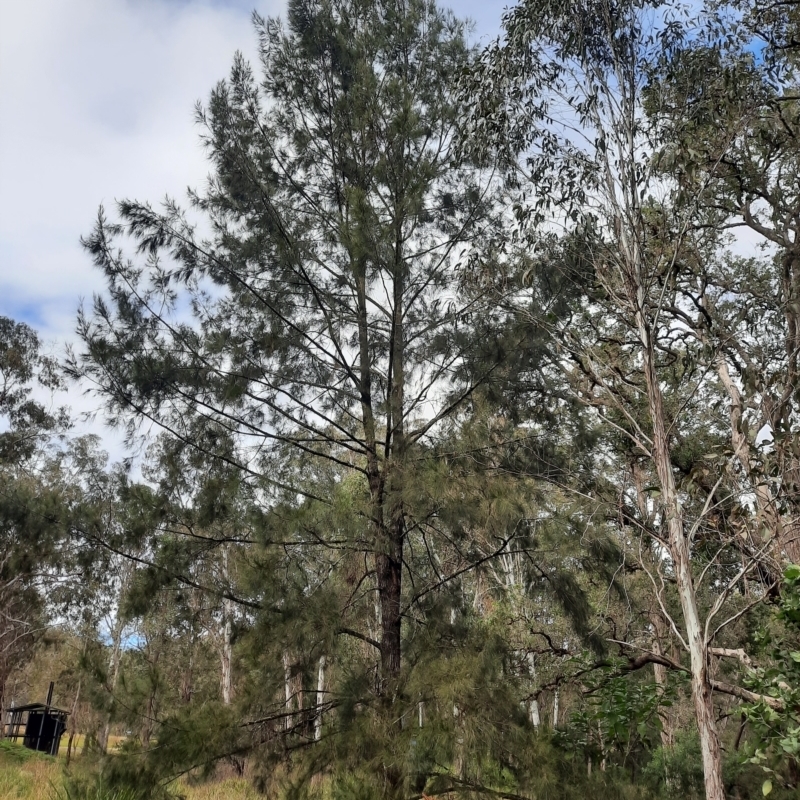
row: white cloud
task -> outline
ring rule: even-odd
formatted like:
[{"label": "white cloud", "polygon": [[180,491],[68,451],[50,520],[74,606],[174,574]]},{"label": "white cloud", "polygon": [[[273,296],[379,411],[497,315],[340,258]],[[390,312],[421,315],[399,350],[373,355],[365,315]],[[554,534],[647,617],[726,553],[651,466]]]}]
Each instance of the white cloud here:
[{"label": "white cloud", "polygon": [[[0,5],[0,314],[31,324],[59,351],[74,338],[75,313],[79,300],[103,289],[103,279],[79,244],[79,237],[90,232],[100,203],[110,209],[116,199],[132,198],[157,202],[167,194],[182,199],[187,186],[201,185],[208,171],[194,122],[194,101],[205,100],[216,81],[227,76],[236,49],[255,61],[256,39],[250,21],[251,0],[17,0]],[[475,17],[480,32],[495,32],[503,6],[469,0],[454,3],[456,13]],[[74,389],[66,401],[77,411],[93,410],[97,402]],[[286,0],[257,0],[260,14],[282,14]],[[103,434],[114,455],[122,454],[117,438]]]},{"label": "white cloud", "polygon": [[[201,184],[208,170],[193,120],[194,101],[205,100],[216,81],[227,76],[236,49],[253,58],[256,42],[248,10],[204,2],[177,3],[166,0],[35,0],[3,4],[0,14],[0,314],[30,323],[60,351],[73,336],[78,300],[102,289],[102,279],[79,244],[80,235],[90,233],[98,206],[124,197],[157,200],[167,194],[182,197],[187,185]],[[97,402],[74,389],[66,401],[77,411],[91,410]],[[272,14],[281,12],[284,0],[275,0],[263,10]],[[104,435],[115,456],[122,452],[116,437]]]},{"label": "white cloud", "polygon": [[0,314],[27,317],[47,336],[69,337],[79,294],[87,296],[100,287],[100,279],[78,242],[81,233],[89,233],[99,204],[126,197],[157,200],[166,193],[181,196],[186,186],[202,182],[207,169],[193,121],[193,101],[206,98],[211,87],[227,74],[236,48],[252,56],[256,43],[247,11],[203,3],[129,2],[122,0],[42,0],[7,4],[0,25]]}]

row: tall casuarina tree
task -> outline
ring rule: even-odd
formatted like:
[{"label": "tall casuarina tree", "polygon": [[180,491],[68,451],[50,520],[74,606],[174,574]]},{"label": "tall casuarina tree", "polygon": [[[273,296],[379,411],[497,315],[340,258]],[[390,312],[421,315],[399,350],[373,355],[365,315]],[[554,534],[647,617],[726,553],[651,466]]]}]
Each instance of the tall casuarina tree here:
[{"label": "tall casuarina tree", "polygon": [[[404,547],[410,523],[403,493],[411,456],[487,377],[467,363],[470,341],[486,307],[486,296],[460,283],[458,267],[494,238],[486,179],[480,169],[455,162],[455,135],[463,113],[453,82],[471,59],[461,23],[425,0],[400,3],[357,0],[291,0],[287,23],[254,17],[260,43],[261,77],[237,54],[229,80],[219,83],[197,115],[213,170],[204,192],[192,192],[189,213],[170,200],[159,210],[145,203],[121,201],[115,223],[102,210],[86,247],[106,277],[108,290],[78,316],[83,347],[71,360],[72,373],[86,379],[105,400],[110,419],[125,420],[132,436],[141,423],[154,423],[190,445],[213,453],[219,430],[237,442],[236,456],[220,453],[269,490],[272,499],[314,494],[302,474],[315,463],[328,462],[363,477],[369,495],[368,546],[377,594],[381,685],[386,692],[400,672]],[[132,246],[133,256],[124,255],[120,239]]]}]

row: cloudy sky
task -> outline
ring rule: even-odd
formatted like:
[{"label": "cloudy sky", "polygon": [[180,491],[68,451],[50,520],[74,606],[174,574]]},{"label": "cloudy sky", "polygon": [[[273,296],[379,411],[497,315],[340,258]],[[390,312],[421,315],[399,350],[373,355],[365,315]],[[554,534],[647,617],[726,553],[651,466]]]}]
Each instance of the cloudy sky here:
[{"label": "cloudy sky", "polygon": [[[195,100],[205,100],[214,83],[226,76],[236,49],[254,59],[255,38],[249,18],[254,8],[263,15],[281,15],[285,0],[19,0],[0,4],[0,314],[35,326],[54,352],[60,352],[73,335],[76,307],[103,286],[78,240],[90,231],[99,205],[112,206],[116,199],[129,198],[158,201],[166,194],[181,198],[186,187],[202,185],[207,169],[192,118]],[[475,37],[486,41],[497,32],[504,3],[493,0],[452,0],[450,7],[460,16],[475,20]],[[68,401],[77,410],[88,410],[92,403],[75,391]]]}]

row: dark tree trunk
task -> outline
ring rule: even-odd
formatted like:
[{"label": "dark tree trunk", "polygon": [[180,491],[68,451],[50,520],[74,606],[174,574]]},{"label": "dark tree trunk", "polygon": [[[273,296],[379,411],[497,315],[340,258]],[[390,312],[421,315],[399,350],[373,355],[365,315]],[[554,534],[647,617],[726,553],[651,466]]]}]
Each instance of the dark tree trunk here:
[{"label": "dark tree trunk", "polygon": [[384,684],[395,680],[399,674],[401,663],[401,593],[403,533],[401,524],[387,531],[384,542],[387,552],[378,552],[377,559],[378,586],[381,612],[381,665]]}]

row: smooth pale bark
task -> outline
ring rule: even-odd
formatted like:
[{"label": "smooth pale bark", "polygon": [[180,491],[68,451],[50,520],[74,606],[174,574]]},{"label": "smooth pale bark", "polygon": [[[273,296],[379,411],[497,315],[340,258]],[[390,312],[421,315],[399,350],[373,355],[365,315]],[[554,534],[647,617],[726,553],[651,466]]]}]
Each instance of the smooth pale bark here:
[{"label": "smooth pale bark", "polygon": [[325,680],[326,658],[323,654],[319,659],[318,664],[317,684],[316,693],[316,707],[317,707],[314,724],[314,741],[320,741],[322,733],[322,714],[321,709],[325,699]]},{"label": "smooth pale bark", "polygon": [[[631,466],[633,481],[636,492],[637,506],[642,519],[649,527],[653,522],[651,508],[646,497],[644,476],[638,463],[635,460]],[[655,608],[650,611],[650,619],[654,634],[653,639],[653,652],[659,655],[664,655],[663,642],[669,638],[668,624],[660,608]],[[659,707],[658,714],[662,724],[660,734],[661,741],[663,747],[671,747],[674,741],[673,718],[668,708]],[[660,696],[664,694],[667,681],[667,668],[661,664],[653,664],[655,682],[658,687]]]},{"label": "smooth pale bark", "polygon": [[293,701],[291,681],[291,664],[288,652],[284,652],[282,657],[284,672],[284,689],[286,714],[285,723],[285,729],[288,730],[292,727],[292,719]]},{"label": "smooth pale bark", "polygon": [[529,707],[529,712],[531,723],[536,730],[540,729],[541,723],[540,709],[537,698],[533,698],[530,702]]},{"label": "smooth pale bark", "polygon": [[[221,671],[221,689],[223,704],[230,705],[232,698],[232,629],[233,607],[232,601],[226,597],[222,602],[223,623],[222,628],[222,640],[220,649]],[[222,549],[222,561],[224,586],[228,585],[229,580],[228,545]]]},{"label": "smooth pale bark", "polygon": [[221,649],[221,681],[222,699],[224,705],[230,705],[232,698],[232,630],[230,601],[226,599],[223,602],[223,639]]},{"label": "smooth pale bark", "polygon": [[598,721],[598,740],[600,747],[602,755],[603,753],[600,763],[600,769],[602,773],[606,772],[607,763],[605,754],[606,752],[603,738],[602,729]]},{"label": "smooth pale bark", "polygon": [[672,559],[677,591],[681,606],[689,651],[692,694],[703,762],[706,800],[725,800],[721,764],[721,749],[715,720],[711,684],[708,672],[708,649],[698,610],[691,564],[690,550],[670,457],[661,389],[655,367],[655,353],[650,329],[644,316],[645,300],[641,276],[637,274],[636,289],[636,322],[641,344],[648,399],[649,413],[653,430],[652,457],[660,485],[662,506],[667,525],[669,553]]},{"label": "smooth pale bark", "polygon": [[558,726],[559,720],[559,690],[555,689],[554,698],[552,713],[552,726],[555,730]]},{"label": "smooth pale bark", "polygon": [[[117,688],[120,672],[122,637],[124,632],[125,622],[122,618],[119,611],[122,598],[126,592],[133,573],[133,563],[125,560],[120,569],[120,580],[116,600],[116,614],[111,633],[111,655],[109,661],[109,681],[107,687],[112,699]],[[111,711],[106,716],[98,737],[98,744],[101,752],[106,753],[111,724]]]},{"label": "smooth pale bark", "polygon": [[[634,365],[641,364],[645,382],[648,415],[652,433],[646,432],[636,420],[638,412],[624,392],[618,392],[600,376],[600,383],[612,396],[610,406],[622,410],[633,425],[632,437],[651,460],[658,478],[663,529],[674,573],[675,586],[679,598],[690,659],[691,688],[703,762],[706,800],[724,800],[720,745],[716,727],[708,665],[708,648],[699,614],[691,562],[690,544],[684,524],[683,511],[673,472],[663,399],[656,356],[658,325],[669,326],[667,318],[660,322],[664,293],[651,294],[660,277],[648,262],[649,253],[644,242],[650,239],[643,203],[651,191],[649,166],[643,166],[642,151],[649,147],[642,121],[642,90],[647,80],[642,54],[651,46],[641,28],[640,6],[634,4],[625,6],[618,17],[599,14],[597,35],[609,46],[610,62],[601,66],[593,65],[578,75],[574,88],[577,97],[586,102],[586,127],[591,127],[598,140],[589,157],[597,167],[600,180],[598,201],[610,240],[607,257],[595,262],[597,278],[603,283],[613,310],[639,341],[632,356]],[[584,67],[594,60],[596,40],[583,50]],[[630,46],[617,47],[629,35]],[[575,97],[567,101],[577,110]]]},{"label": "smooth pale bark", "polygon": [[[538,699],[534,697],[529,701],[529,714],[531,723],[536,730],[540,729],[541,721],[540,710],[539,708]],[[527,658],[529,666],[529,671],[533,682],[536,678],[535,657],[533,653],[528,653]]]},{"label": "smooth pale bark", "polygon": [[[112,649],[109,666],[109,678],[108,689],[113,699],[118,684],[121,659],[121,646],[124,624],[118,612],[112,631]],[[101,752],[105,753],[107,750],[108,739],[110,734],[111,720],[111,711],[106,716],[102,727],[99,734],[98,743]]]},{"label": "smooth pale bark", "polygon": [[[661,492],[660,503],[668,548],[682,613],[690,662],[692,694],[703,762],[706,800],[724,800],[720,746],[714,715],[711,684],[708,672],[708,652],[704,629],[700,619],[691,565],[690,545],[684,525],[683,512],[672,468],[662,392],[657,366],[655,332],[659,322],[662,305],[649,294],[657,276],[648,269],[643,241],[647,238],[642,201],[649,192],[647,170],[641,170],[641,92],[643,72],[637,47],[644,44],[633,18],[626,20],[624,14],[618,19],[605,18],[601,23],[608,26],[602,33],[611,43],[612,62],[607,68],[585,72],[588,87],[576,86],[577,93],[591,100],[589,119],[603,146],[595,149],[593,155],[600,170],[602,203],[607,210],[606,222],[613,237],[610,263],[597,263],[599,279],[604,282],[610,298],[638,338],[638,352],[645,380],[648,415],[652,430],[652,444],[643,443],[650,438],[642,429],[641,447],[652,459]],[[616,49],[619,23],[637,45]],[[629,402],[624,395],[617,394],[612,402],[616,408]]]}]

